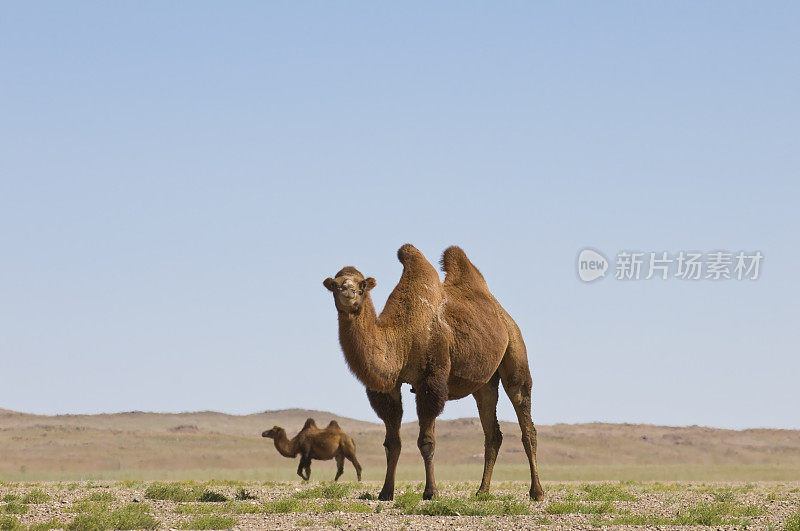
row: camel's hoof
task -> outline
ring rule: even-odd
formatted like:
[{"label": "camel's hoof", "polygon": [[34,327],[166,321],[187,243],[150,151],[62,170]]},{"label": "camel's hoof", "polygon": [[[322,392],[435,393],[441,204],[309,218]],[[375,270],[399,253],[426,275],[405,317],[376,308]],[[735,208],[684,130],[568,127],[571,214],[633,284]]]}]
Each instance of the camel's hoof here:
[{"label": "camel's hoof", "polygon": [[438,490],[434,489],[430,489],[432,490],[425,490],[423,493],[423,500],[430,500],[437,496],[438,496]]},{"label": "camel's hoof", "polygon": [[535,501],[539,501],[543,500],[544,496],[544,493],[540,486],[537,490],[537,488],[533,487],[530,491],[530,498]]},{"label": "camel's hoof", "polygon": [[394,497],[393,491],[387,491],[383,490],[379,493],[378,500],[383,501],[392,501]]}]

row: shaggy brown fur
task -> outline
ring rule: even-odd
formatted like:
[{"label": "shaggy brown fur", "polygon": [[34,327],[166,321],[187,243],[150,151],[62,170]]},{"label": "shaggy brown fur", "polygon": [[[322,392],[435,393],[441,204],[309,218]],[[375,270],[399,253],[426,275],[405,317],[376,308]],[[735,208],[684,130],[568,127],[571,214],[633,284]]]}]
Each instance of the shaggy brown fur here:
[{"label": "shaggy brown fur", "polygon": [[426,484],[423,497],[428,500],[436,494],[433,461],[435,444],[434,425],[446,401],[474,395],[485,435],[485,467],[480,492],[488,492],[495,460],[503,437],[495,414],[500,380],[515,409],[522,432],[522,441],[529,460],[532,480],[530,496],[539,501],[543,496],[536,464],[536,433],[531,416],[531,378],[525,346],[521,333],[515,322],[491,294],[482,275],[459,247],[449,247],[443,254],[441,263],[446,275],[442,283],[436,270],[414,246],[407,244],[398,249],[398,258],[403,265],[401,278],[389,297],[381,314],[377,316],[369,292],[377,283],[373,278],[366,278],[353,266],[344,267],[332,278],[326,278],[323,284],[333,295],[338,314],[340,343],[350,370],[366,386],[369,403],[386,425],[387,472],[379,500],[393,500],[395,473],[401,447],[399,431],[402,418],[401,383],[410,383],[415,393],[420,430],[417,442],[426,468]]},{"label": "shaggy brown fur", "polygon": [[361,474],[362,468],[355,455],[355,445],[352,439],[343,432],[336,421],[331,421],[325,429],[318,428],[314,420],[309,417],[299,433],[293,439],[288,439],[286,432],[283,428],[276,426],[262,433],[262,437],[274,439],[275,446],[279,453],[286,457],[294,457],[300,453],[301,457],[297,471],[298,475],[306,481],[310,478],[311,459],[328,460],[335,458],[337,466],[337,471],[334,482],[343,474],[345,458],[352,462],[357,474],[358,481],[361,481]]}]

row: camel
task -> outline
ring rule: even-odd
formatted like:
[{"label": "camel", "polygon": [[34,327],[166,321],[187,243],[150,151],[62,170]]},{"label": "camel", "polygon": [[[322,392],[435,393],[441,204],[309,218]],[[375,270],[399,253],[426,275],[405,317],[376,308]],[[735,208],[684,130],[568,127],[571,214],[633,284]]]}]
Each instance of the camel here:
[{"label": "camel", "polygon": [[503,437],[495,414],[500,381],[515,410],[522,433],[522,442],[529,461],[531,476],[530,498],[538,501],[543,498],[536,461],[536,431],[531,415],[531,396],[532,382],[525,345],[519,327],[491,293],[482,275],[459,247],[451,246],[443,252],[441,263],[446,278],[441,282],[438,272],[414,245],[404,244],[396,254],[404,269],[399,280],[378,317],[368,292],[376,286],[375,278],[365,276],[353,266],[343,267],[334,278],[327,277],[322,284],[332,293],[338,316],[340,346],[350,370],[365,386],[369,403],[385,424],[386,477],[378,499],[391,500],[394,496],[395,473],[401,449],[400,428],[402,417],[401,385],[408,382],[415,393],[419,427],[418,445],[425,467],[426,478],[423,499],[430,499],[438,494],[434,475],[435,420],[448,400],[456,400],[472,394],[476,402],[485,438],[484,472],[478,493],[489,492],[493,468]]},{"label": "camel", "polygon": [[344,462],[345,458],[352,462],[357,474],[358,481],[361,481],[361,474],[362,468],[355,455],[355,444],[350,436],[344,433],[336,421],[332,420],[325,429],[318,428],[314,420],[309,417],[299,433],[292,439],[287,438],[286,432],[282,427],[276,426],[262,433],[262,437],[273,439],[275,447],[282,456],[292,458],[299,454],[302,456],[296,473],[306,481],[310,478],[311,459],[324,460],[336,459],[337,471],[333,481],[337,481],[344,471]]}]

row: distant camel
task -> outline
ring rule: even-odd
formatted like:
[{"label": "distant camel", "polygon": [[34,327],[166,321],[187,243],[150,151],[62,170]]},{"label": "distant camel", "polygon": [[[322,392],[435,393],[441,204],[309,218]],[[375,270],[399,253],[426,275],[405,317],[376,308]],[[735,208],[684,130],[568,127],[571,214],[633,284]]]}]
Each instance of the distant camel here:
[{"label": "distant camel", "polygon": [[365,276],[352,266],[343,267],[334,278],[326,278],[322,284],[332,292],[338,315],[340,344],[350,371],[366,386],[369,403],[386,425],[385,445],[387,460],[386,478],[378,499],[393,500],[396,468],[401,449],[400,430],[402,417],[401,384],[410,383],[415,393],[419,427],[418,445],[425,465],[426,480],[423,498],[430,499],[437,494],[433,466],[435,442],[434,425],[447,400],[455,400],[472,394],[476,400],[485,438],[485,454],[483,478],[478,493],[488,492],[494,465],[503,437],[495,414],[500,381],[516,412],[521,430],[523,446],[529,461],[531,476],[530,497],[535,500],[543,499],[536,460],[536,432],[531,415],[532,380],[525,345],[519,327],[491,293],[482,275],[459,247],[450,247],[444,251],[441,262],[446,275],[442,283],[436,270],[414,246],[407,244],[398,249],[398,258],[403,265],[403,272],[380,315],[376,314],[369,292],[376,284],[375,278]]},{"label": "distant camel", "polygon": [[357,474],[358,481],[361,481],[362,468],[355,455],[355,444],[350,436],[344,433],[336,421],[332,420],[325,429],[318,428],[314,420],[309,417],[299,433],[293,439],[288,439],[286,432],[283,428],[276,426],[262,433],[262,437],[272,438],[276,448],[281,455],[292,458],[299,454],[301,457],[297,471],[298,475],[306,481],[310,478],[311,459],[328,460],[335,458],[337,466],[334,482],[343,474],[345,458],[352,462]]}]

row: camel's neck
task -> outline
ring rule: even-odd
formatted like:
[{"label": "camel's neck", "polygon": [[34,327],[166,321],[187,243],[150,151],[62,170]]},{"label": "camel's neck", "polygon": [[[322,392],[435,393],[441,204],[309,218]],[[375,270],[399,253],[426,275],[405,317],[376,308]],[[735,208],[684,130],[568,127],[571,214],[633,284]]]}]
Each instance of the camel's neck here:
[{"label": "camel's neck", "polygon": [[297,454],[297,450],[294,446],[293,441],[289,440],[285,433],[279,433],[274,439],[274,444],[276,448],[281,455],[285,457],[294,458]]},{"label": "camel's neck", "polygon": [[398,355],[390,343],[391,331],[380,325],[370,296],[366,296],[363,301],[363,307],[357,315],[339,313],[339,339],[347,362],[351,371],[367,388],[374,391],[389,392],[396,387],[402,366],[402,360],[398,359]]}]

